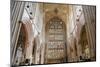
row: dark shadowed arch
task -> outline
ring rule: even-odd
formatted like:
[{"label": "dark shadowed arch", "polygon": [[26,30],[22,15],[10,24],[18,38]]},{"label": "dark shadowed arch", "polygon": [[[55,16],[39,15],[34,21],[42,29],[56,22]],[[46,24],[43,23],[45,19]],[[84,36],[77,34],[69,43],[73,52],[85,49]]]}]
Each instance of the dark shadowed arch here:
[{"label": "dark shadowed arch", "polygon": [[85,25],[83,25],[80,33],[80,41],[82,53],[82,58],[83,60],[88,59],[90,58],[86,58],[90,55],[87,56],[86,52],[87,48],[90,53],[90,51],[89,44],[87,39],[87,35]]}]

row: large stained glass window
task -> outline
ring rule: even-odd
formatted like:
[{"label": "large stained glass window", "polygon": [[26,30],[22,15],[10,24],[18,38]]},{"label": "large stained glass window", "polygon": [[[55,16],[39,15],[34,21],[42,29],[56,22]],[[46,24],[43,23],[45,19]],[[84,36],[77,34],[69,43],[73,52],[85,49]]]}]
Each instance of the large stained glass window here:
[{"label": "large stained glass window", "polygon": [[[47,54],[46,52],[47,62],[50,63],[59,63],[60,61],[60,63],[65,61],[66,56],[65,53],[66,55],[65,51],[66,53],[65,48],[66,50],[65,44],[66,46],[65,40],[65,36],[66,38],[65,33],[64,22],[61,21],[61,20],[54,18],[56,19],[54,19],[49,22],[48,28],[47,32],[48,30],[47,35],[47,42],[48,40],[47,45],[47,52],[46,50]],[[50,62],[48,61],[51,60]]]}]

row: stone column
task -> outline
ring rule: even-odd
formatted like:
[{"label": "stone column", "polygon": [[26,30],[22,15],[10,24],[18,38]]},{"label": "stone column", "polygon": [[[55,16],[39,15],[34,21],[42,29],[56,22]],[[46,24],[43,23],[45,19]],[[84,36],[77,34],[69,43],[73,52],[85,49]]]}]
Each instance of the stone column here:
[{"label": "stone column", "polygon": [[21,23],[18,22],[21,20],[24,8],[25,2],[20,2],[12,1],[11,10],[11,16],[10,21],[11,19],[11,29],[10,27],[11,31],[11,59],[12,57],[11,62],[13,65],[14,61],[15,54],[17,43],[19,34],[21,26]]}]

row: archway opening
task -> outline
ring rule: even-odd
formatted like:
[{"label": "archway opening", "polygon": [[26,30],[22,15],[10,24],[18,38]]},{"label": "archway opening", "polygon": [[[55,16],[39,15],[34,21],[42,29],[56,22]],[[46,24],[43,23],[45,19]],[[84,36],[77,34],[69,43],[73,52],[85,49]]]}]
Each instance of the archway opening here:
[{"label": "archway opening", "polygon": [[18,64],[19,65],[23,65],[25,62],[26,54],[26,50],[27,44],[26,46],[27,36],[28,36],[27,33],[25,26],[20,20],[19,23],[21,23],[21,27],[20,30],[17,44],[16,49],[15,56],[15,60],[16,66]]},{"label": "archway opening", "polygon": [[87,35],[85,26],[84,24],[81,30],[80,37],[80,41],[82,53],[82,60],[87,61],[90,59],[90,50],[87,38]]}]

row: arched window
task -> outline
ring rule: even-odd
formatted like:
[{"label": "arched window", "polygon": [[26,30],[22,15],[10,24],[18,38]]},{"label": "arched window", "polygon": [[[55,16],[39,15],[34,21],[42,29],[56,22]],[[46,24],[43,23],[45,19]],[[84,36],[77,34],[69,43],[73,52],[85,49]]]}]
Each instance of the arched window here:
[{"label": "arched window", "polygon": [[46,61],[47,59],[46,63],[58,63],[65,62],[66,58],[66,52],[65,54],[66,50],[66,45],[65,47],[66,43],[65,42],[66,38],[65,33],[65,29],[64,22],[58,18],[54,18],[52,19],[51,19],[47,25],[47,43],[46,50],[47,48],[46,53]]}]

